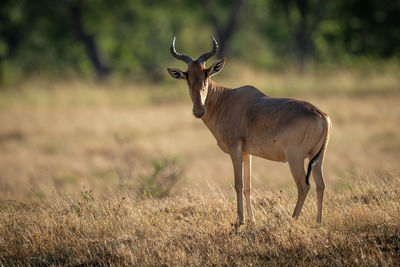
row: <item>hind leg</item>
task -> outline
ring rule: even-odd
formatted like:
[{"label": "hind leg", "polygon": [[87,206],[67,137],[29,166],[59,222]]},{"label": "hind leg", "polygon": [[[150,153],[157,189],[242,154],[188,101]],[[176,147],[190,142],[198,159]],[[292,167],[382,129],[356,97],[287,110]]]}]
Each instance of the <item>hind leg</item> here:
[{"label": "hind leg", "polygon": [[322,165],[323,161],[321,157],[315,164],[312,168],[312,173],[314,180],[316,184],[317,198],[318,211],[317,218],[317,223],[321,223],[322,217],[322,210],[323,198],[325,186],[324,180],[322,172]]},{"label": "hind leg", "polygon": [[291,172],[294,179],[296,183],[298,191],[298,197],[296,205],[293,214],[293,218],[297,219],[300,213],[306,197],[308,193],[310,186],[306,184],[305,178],[306,176],[304,169],[304,158],[297,157],[293,156],[289,156],[287,157]]}]

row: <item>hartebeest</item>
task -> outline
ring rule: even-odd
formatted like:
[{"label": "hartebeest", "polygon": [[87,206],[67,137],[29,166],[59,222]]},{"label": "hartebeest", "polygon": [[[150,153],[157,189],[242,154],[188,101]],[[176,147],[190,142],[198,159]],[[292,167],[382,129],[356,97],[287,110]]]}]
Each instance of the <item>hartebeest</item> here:
[{"label": "hartebeest", "polygon": [[[243,202],[243,191],[246,201],[247,213],[250,221],[254,221],[250,198],[251,157],[252,155],[279,162],[288,162],[298,190],[298,198],[293,215],[297,220],[310,187],[309,178],[311,170],[316,184],[318,208],[317,221],[321,223],[323,195],[325,186],[322,171],[323,160],[330,134],[331,125],[330,118],[322,111],[308,102],[285,98],[276,98],[267,96],[253,86],[246,86],[234,89],[223,87],[212,81],[210,77],[220,72],[226,62],[225,58],[216,60],[209,68],[205,68],[205,62],[217,53],[218,45],[212,36],[212,51],[203,54],[196,61],[186,55],[177,53],[175,49],[175,37],[171,43],[170,50],[174,57],[187,63],[189,69],[185,72],[178,69],[168,68],[168,72],[173,78],[186,80],[193,105],[193,114],[196,118],[200,118],[216,138],[218,146],[225,152],[230,155],[233,165],[237,198],[238,226],[244,223]],[[309,161],[306,174],[304,168],[304,161],[307,156]],[[243,189],[243,175],[244,177],[244,192]]]}]

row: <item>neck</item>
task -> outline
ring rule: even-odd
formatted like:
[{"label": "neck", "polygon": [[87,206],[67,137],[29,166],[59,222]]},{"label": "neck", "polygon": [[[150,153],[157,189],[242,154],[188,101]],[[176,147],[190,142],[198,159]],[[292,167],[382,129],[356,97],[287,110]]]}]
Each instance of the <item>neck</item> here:
[{"label": "neck", "polygon": [[208,125],[208,123],[212,122],[215,118],[217,114],[218,114],[224,109],[224,105],[225,101],[221,101],[225,98],[226,98],[227,94],[230,90],[229,88],[224,87],[217,84],[213,81],[209,79],[208,88],[208,92],[205,105],[206,107],[206,113],[204,117],[202,119],[204,123]]}]

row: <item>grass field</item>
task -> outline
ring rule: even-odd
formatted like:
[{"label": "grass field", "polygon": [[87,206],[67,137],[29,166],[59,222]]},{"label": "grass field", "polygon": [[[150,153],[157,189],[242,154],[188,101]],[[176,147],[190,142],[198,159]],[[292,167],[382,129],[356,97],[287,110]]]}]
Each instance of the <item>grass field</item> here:
[{"label": "grass field", "polygon": [[256,190],[253,199],[257,221],[254,225],[243,226],[236,234],[230,224],[235,221],[235,201],[231,195],[214,190],[206,194],[200,194],[195,190],[188,190],[175,196],[162,199],[140,199],[116,195],[108,201],[99,201],[88,192],[83,192],[80,199],[46,202],[35,206],[13,201],[3,201],[1,208],[0,248],[1,256],[0,261],[5,265],[27,264],[40,265],[117,265],[124,266],[131,264],[140,266],[215,265],[316,265],[331,266],[354,265],[396,266],[400,260],[400,202],[400,186],[398,176],[373,184],[363,182],[337,194],[329,190],[325,199],[326,216],[322,225],[315,225],[315,215],[314,195],[309,196],[299,220],[294,222],[290,217],[295,199],[292,193]]},{"label": "grass field", "polygon": [[293,221],[290,216],[295,204],[296,191],[287,164],[255,159],[253,163],[253,200],[257,224],[244,226],[235,234],[231,225],[236,219],[232,166],[229,157],[219,150],[214,139],[203,124],[191,115],[191,106],[185,83],[143,84],[111,82],[107,84],[73,81],[48,82],[35,80],[3,88],[0,93],[0,262],[5,265],[51,264],[60,265],[126,264],[147,265],[294,265],[320,264],[325,265],[396,265],[400,260],[400,129],[400,80],[398,69],[364,72],[337,71],[310,74],[304,77],[289,72],[285,74],[264,73],[245,68],[240,77],[236,77],[238,65],[232,64],[225,75],[215,80],[227,86],[253,84],[269,95],[291,97],[310,101],[330,115],[334,124],[325,162],[326,193],[323,224],[315,225],[316,198],[312,187],[299,221]]}]

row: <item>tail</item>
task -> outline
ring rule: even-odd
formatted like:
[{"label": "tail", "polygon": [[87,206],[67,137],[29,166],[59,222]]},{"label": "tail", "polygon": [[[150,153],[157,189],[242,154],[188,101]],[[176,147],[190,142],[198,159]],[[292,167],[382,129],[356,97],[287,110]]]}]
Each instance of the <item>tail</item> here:
[{"label": "tail", "polygon": [[325,143],[324,143],[319,151],[309,162],[306,175],[306,184],[309,185],[309,178],[311,173],[312,167],[315,163],[315,162],[318,158],[322,152],[325,148]]},{"label": "tail", "polygon": [[309,185],[309,179],[312,169],[312,168],[316,161],[320,156],[322,152],[323,152],[327,145],[330,133],[331,125],[331,123],[329,117],[325,117],[327,118],[327,126],[325,139],[320,150],[318,152],[309,162],[306,175],[306,184]]}]

